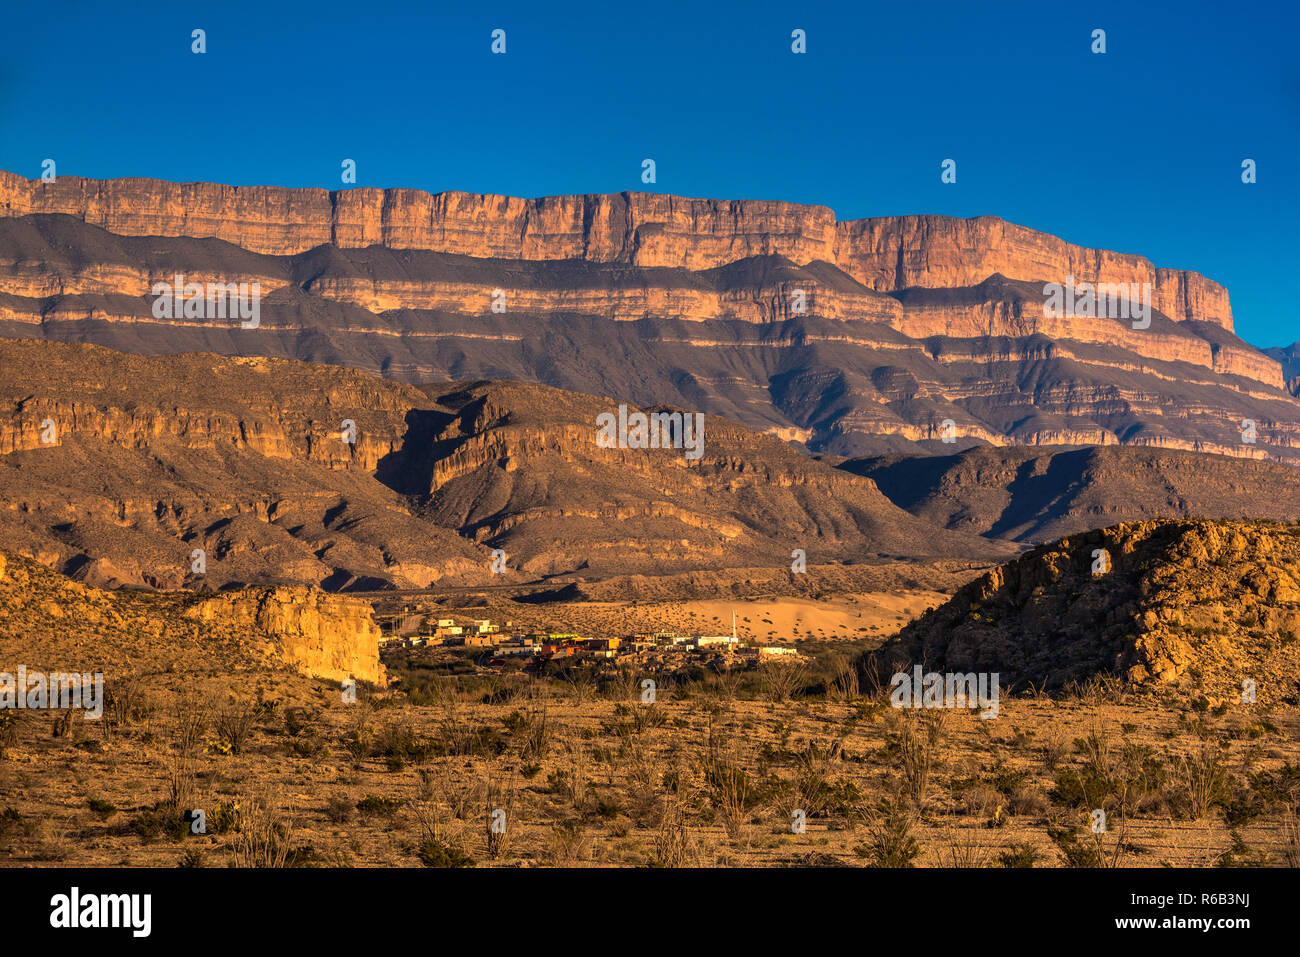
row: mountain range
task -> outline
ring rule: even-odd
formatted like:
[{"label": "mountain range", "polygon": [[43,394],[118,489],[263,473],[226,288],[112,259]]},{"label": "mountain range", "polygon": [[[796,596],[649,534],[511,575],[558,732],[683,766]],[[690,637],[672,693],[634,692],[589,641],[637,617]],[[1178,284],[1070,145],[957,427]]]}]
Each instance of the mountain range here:
[{"label": "mountain range", "polygon": [[[1263,352],[1235,336],[1228,290],[1195,272],[1157,267],[1139,256],[1089,249],[991,217],[905,216],[838,222],[827,208],[775,202],[702,200],[638,193],[524,199],[397,189],[319,190],[60,177],[49,184],[0,172],[0,335],[93,343],[145,354],[193,352],[290,358],[341,365],[412,383],[510,379],[617,397],[644,407],[664,403],[723,417],[822,453],[849,456],[956,451],[974,445],[1133,445],[1295,462],[1300,456],[1300,414],[1293,351]],[[154,284],[180,276],[184,282],[258,284],[262,300],[256,329],[229,319],[157,318]],[[1150,295],[1149,323],[1051,313],[1046,286],[1083,283],[1136,284]]]},{"label": "mountain range", "polygon": [[[307,583],[334,590],[587,581],[732,569],[789,569],[801,553],[814,566],[895,561],[989,564],[1055,538],[1118,522],[1158,518],[1300,518],[1300,374],[1295,346],[1260,351],[1235,336],[1228,291],[1195,272],[1158,268],[1141,257],[1085,248],[991,217],[908,216],[840,222],[825,207],[628,194],[527,199],[407,190],[314,190],[63,177],[48,184],[0,172],[0,490],[0,544],[91,584],[165,588]],[[600,448],[595,423],[618,408],[704,413],[705,445],[697,462],[672,449]],[[257,293],[257,318],[159,309],[159,284],[245,284]],[[1089,283],[1136,289],[1123,317],[1061,315],[1047,307],[1050,289]],[[1145,323],[1126,314],[1149,296]]]}]

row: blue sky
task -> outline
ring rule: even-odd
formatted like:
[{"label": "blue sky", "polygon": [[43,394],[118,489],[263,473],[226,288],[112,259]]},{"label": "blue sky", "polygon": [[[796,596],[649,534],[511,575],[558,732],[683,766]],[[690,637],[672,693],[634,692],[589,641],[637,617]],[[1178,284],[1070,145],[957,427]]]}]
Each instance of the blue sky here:
[{"label": "blue sky", "polygon": [[[528,196],[644,189],[691,196],[778,199],[827,205],[842,219],[907,213],[992,214],[1083,244],[1145,255],[1158,265],[1194,269],[1229,286],[1239,335],[1262,346],[1299,340],[1300,244],[1300,60],[1293,51],[1300,15],[1295,4],[995,2],[800,3],[480,3],[454,6],[316,1],[302,3],[128,4],[14,4],[7,10],[0,76],[0,167],[35,178],[50,157],[61,174],[340,188],[340,161],[356,159],[359,185],[454,189]],[[490,54],[490,32],[506,29],[507,55]],[[794,28],[807,30],[808,54],[789,52]],[[192,29],[207,30],[207,54],[190,53]],[[1089,52],[1094,28],[1107,30],[1107,54]],[[944,158],[957,160],[957,184],[939,182]],[[1257,160],[1258,183],[1240,183],[1244,158]],[[657,184],[642,186],[641,160],[657,162]]]}]

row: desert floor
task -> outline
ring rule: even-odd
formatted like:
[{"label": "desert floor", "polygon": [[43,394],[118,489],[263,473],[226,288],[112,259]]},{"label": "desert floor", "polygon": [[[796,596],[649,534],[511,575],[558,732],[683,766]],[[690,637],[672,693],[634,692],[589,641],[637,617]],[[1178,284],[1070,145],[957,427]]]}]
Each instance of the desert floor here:
[{"label": "desert floor", "polygon": [[[1054,699],[1002,699],[996,719],[963,711],[898,711],[881,695],[861,695],[843,669],[830,676],[826,692],[783,700],[789,683],[778,674],[660,684],[655,704],[642,703],[636,674],[599,685],[587,679],[454,678],[397,669],[408,692],[382,692],[346,704],[338,686],[277,672],[223,686],[218,678],[192,683],[180,674],[122,689],[102,724],[74,716],[67,731],[57,728],[57,713],[22,712],[0,735],[0,860],[6,863],[172,866],[275,865],[680,866],[1032,866],[1296,864],[1300,846],[1294,811],[1300,794],[1300,710],[1241,706],[1211,709],[1205,703],[1132,698],[1102,683]],[[207,834],[192,834],[185,815],[203,809]],[[1105,832],[1090,828],[1096,808],[1108,811]]]}]

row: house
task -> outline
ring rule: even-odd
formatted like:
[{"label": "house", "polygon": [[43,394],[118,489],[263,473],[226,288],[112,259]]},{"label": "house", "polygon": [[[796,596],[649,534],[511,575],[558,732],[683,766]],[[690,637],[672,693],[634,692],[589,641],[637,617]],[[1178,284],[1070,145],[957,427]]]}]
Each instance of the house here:
[{"label": "house", "polygon": [[733,645],[738,644],[738,639],[733,635],[718,635],[714,636],[698,636],[695,641],[696,646],[700,648],[721,645]]},{"label": "house", "polygon": [[538,650],[536,647],[530,644],[504,644],[496,647],[496,655],[500,657],[531,656],[537,654]]}]

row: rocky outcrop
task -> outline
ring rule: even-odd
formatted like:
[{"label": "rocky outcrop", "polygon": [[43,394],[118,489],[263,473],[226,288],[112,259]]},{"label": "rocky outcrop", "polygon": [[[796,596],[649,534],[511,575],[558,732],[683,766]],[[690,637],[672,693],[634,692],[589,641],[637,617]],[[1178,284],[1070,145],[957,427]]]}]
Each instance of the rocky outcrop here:
[{"label": "rocky outcrop", "polygon": [[218,620],[255,630],[267,636],[266,652],[298,667],[311,676],[339,681],[353,679],[382,685],[386,683],[386,672],[379,658],[380,631],[373,619],[373,607],[367,602],[323,593],[313,589],[283,587],[226,594],[202,600],[186,611],[186,615],[201,623]]},{"label": "rocky outcrop", "polygon": [[67,214],[120,235],[214,237],[255,252],[289,256],[322,245],[428,250],[484,258],[541,261],[572,260],[705,270],[755,256],[780,255],[798,264],[830,262],[873,290],[890,291],[911,287],[973,286],[995,273],[1026,281],[1059,282],[1152,283],[1154,306],[1175,320],[1201,319],[1231,330],[1232,317],[1227,290],[1193,271],[1157,268],[1140,256],[1077,247],[1055,237],[986,216],[967,220],[937,216],[904,216],[837,222],[830,208],[769,201],[726,201],[641,193],[547,197],[535,199],[448,192],[435,195],[412,189],[360,188],[336,191],[168,182],[145,179],[94,180],[64,176],[49,184],[0,171],[0,215]]},{"label": "rocky outcrop", "polygon": [[169,591],[108,590],[73,581],[21,555],[0,553],[0,661],[36,669],[102,672],[109,689],[133,675],[165,680],[165,676],[213,674],[253,676],[287,668],[318,678],[341,681],[351,678],[381,685],[387,680],[378,652],[380,634],[369,603],[301,587],[240,590],[199,598],[191,592]]},{"label": "rocky outcrop", "polygon": [[1262,703],[1297,702],[1300,683],[1300,526],[1253,522],[1165,521],[1123,524],[1074,535],[1028,553],[963,587],[951,600],[908,625],[875,656],[863,659],[863,666],[884,677],[921,664],[926,672],[998,672],[1003,688],[1058,690],[1100,674],[1117,676],[1133,688],[1240,703],[1246,690]]}]

